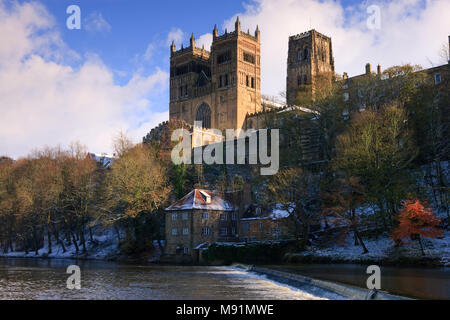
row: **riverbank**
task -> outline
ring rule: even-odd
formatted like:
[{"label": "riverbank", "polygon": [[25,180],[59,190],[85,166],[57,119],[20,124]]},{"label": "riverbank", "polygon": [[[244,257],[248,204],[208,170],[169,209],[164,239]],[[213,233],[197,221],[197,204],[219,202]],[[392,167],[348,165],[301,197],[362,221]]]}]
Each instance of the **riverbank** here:
[{"label": "riverbank", "polygon": [[417,241],[413,241],[409,244],[398,247],[394,246],[392,240],[388,235],[384,235],[374,238],[364,239],[364,243],[369,252],[364,254],[360,245],[355,245],[353,236],[350,234],[340,243],[334,243],[331,245],[325,245],[314,242],[305,252],[291,253],[285,254],[284,261],[288,263],[351,263],[368,265],[375,264],[389,266],[438,267],[450,267],[450,230],[444,230],[444,237],[440,239],[431,239],[427,238],[423,239],[423,243],[425,252],[425,256],[423,256]]}]

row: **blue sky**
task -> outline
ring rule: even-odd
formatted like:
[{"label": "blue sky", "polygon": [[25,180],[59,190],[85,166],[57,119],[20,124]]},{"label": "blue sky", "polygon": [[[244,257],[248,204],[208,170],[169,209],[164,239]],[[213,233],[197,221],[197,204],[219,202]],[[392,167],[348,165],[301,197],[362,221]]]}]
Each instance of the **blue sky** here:
[{"label": "blue sky", "polygon": [[[0,36],[4,45],[0,49],[0,153],[14,157],[25,156],[35,148],[60,144],[65,146],[72,141],[80,141],[92,152],[111,152],[111,139],[120,130],[125,131],[137,142],[158,123],[168,119],[169,47],[170,40],[175,39],[178,49],[182,41],[186,46],[193,31],[199,45],[204,44],[208,48],[214,23],[222,33],[225,28],[233,29],[236,15],[240,16],[243,29],[253,31],[257,24],[261,30],[262,94],[278,95],[285,87],[287,45],[289,36],[313,28],[332,37],[336,71],[356,75],[364,72],[364,65],[369,61],[375,68],[378,63],[384,68],[395,64],[412,63],[427,67],[441,63],[439,51],[450,32],[450,0],[347,1],[318,0],[174,1],[118,0],[38,0],[34,1],[0,0]],[[81,8],[81,30],[66,29],[66,8],[74,3]],[[381,12],[379,28],[369,28],[367,21],[370,15],[366,9],[375,4]]]}]

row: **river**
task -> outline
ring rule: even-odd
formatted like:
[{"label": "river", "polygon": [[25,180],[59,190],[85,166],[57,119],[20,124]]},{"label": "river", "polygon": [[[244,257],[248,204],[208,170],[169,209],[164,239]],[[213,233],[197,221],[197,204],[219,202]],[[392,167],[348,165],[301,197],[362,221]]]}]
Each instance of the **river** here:
[{"label": "river", "polygon": [[[169,299],[200,300],[221,299],[225,300],[234,299],[263,300],[267,299],[298,300],[320,299],[325,298],[338,299],[343,297],[314,288],[308,291],[301,290],[268,280],[264,277],[229,267],[140,265],[115,262],[88,260],[77,261],[62,259],[6,258],[0,258],[0,299]],[[381,267],[381,289],[396,294],[412,297],[430,299],[450,299],[450,268],[407,268]],[[364,287],[367,278],[365,266],[355,265],[311,264],[313,265],[300,265],[268,266],[269,267],[313,277]],[[66,274],[67,266],[77,264],[81,271],[81,290],[69,290],[65,285],[70,274]]]},{"label": "river", "polygon": [[[140,265],[101,261],[79,261],[59,259],[7,258],[0,258],[0,299],[149,299],[163,299],[204,300],[217,299],[232,300],[246,299],[253,300],[280,299],[284,300],[293,299],[303,300],[308,299],[318,299],[325,295],[313,295],[306,292],[267,280],[263,277],[228,267]],[[66,273],[67,267],[74,264],[79,265],[81,272],[81,290],[69,290],[66,286],[67,278],[71,275]]]}]

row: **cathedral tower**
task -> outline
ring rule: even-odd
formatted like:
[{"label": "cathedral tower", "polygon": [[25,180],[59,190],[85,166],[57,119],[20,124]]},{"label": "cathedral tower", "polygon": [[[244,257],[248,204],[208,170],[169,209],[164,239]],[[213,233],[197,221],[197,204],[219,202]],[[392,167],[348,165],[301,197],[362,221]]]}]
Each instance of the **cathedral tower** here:
[{"label": "cathedral tower", "polygon": [[320,74],[325,75],[331,79],[331,76],[334,72],[334,61],[332,51],[331,39],[313,29],[313,30],[289,37],[289,41],[287,67],[286,98],[288,106],[296,104],[298,92],[304,85],[314,91],[314,85],[317,79]]},{"label": "cathedral tower", "polygon": [[195,39],[192,35],[189,47],[176,51],[175,45],[171,45],[170,92],[170,119],[182,119],[191,125],[197,120],[202,122],[203,127],[221,129],[242,129],[247,114],[261,111],[260,62],[260,32],[258,26],[254,34],[242,31],[240,22],[238,17],[233,31],[229,33],[226,29],[224,35],[219,35],[216,25],[212,33],[213,37],[211,52],[195,47]]}]

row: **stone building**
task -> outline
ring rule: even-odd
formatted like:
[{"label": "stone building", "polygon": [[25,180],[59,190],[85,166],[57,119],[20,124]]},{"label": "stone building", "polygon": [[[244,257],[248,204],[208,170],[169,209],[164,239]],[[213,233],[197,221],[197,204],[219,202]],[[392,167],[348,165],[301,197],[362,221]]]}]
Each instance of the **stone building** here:
[{"label": "stone building", "polygon": [[229,129],[238,129],[242,128],[247,114],[261,111],[260,62],[260,32],[258,26],[253,34],[242,31],[240,21],[237,17],[234,31],[219,35],[216,25],[213,31],[213,39],[210,52],[203,48],[196,48],[194,34],[190,40],[190,46],[177,51],[173,42],[171,47],[170,68],[170,119],[182,119],[193,126],[195,121],[201,121],[202,128],[215,128],[220,130]]},{"label": "stone building", "polygon": [[295,105],[298,93],[301,88],[307,86],[314,91],[314,87],[317,77],[322,75],[328,77],[330,82],[334,73],[334,60],[332,50],[331,38],[324,35],[313,29],[312,30],[296,35],[289,37],[288,55],[287,64],[286,97],[286,101],[287,105]]},{"label": "stone building", "polygon": [[201,249],[212,243],[220,241],[236,241],[238,236],[239,220],[239,207],[233,204],[235,201],[225,199],[226,195],[202,189],[195,189],[174,203],[166,209],[165,227],[166,233],[166,246],[164,252],[164,260],[179,262],[200,262],[201,258]]},{"label": "stone building", "polygon": [[255,241],[276,240],[287,239],[292,237],[294,233],[292,222],[289,219],[289,213],[281,208],[277,207],[269,212],[265,207],[253,205],[246,210],[240,219],[240,226],[239,237],[241,241]]}]

